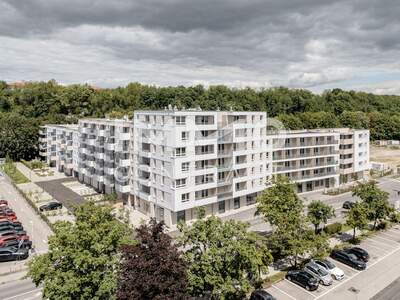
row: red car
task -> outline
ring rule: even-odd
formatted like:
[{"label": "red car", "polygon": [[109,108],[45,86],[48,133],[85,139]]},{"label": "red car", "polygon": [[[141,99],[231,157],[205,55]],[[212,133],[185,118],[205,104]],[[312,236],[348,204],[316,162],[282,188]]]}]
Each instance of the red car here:
[{"label": "red car", "polygon": [[18,236],[16,235],[10,235],[12,236],[8,236],[0,237],[0,247],[6,246],[8,243],[16,240],[18,241]]},{"label": "red car", "polygon": [[13,222],[18,222],[17,218],[14,214],[14,216],[10,216],[0,215],[0,222],[4,221],[8,221],[6,220]]}]

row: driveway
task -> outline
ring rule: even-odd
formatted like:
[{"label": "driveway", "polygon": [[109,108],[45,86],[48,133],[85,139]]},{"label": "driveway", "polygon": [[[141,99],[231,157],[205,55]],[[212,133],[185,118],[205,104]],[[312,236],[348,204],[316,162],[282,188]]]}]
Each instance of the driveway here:
[{"label": "driveway", "polygon": [[66,207],[70,209],[75,205],[81,204],[85,201],[83,197],[62,184],[66,182],[77,181],[75,178],[63,178],[59,179],[47,181],[36,182],[37,185],[43,189],[55,199],[60,202]]}]

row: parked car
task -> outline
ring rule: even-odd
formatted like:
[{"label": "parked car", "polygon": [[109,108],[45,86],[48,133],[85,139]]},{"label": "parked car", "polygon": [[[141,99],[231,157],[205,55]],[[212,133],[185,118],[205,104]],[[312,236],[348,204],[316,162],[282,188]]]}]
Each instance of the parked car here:
[{"label": "parked car", "polygon": [[8,205],[8,201],[3,199],[1,199],[0,202],[0,207],[7,207]]},{"label": "parked car", "polygon": [[8,215],[10,216],[4,215],[0,215],[0,222],[8,220],[9,221],[13,221],[11,222],[17,221],[17,216],[15,215]]},{"label": "parked car", "polygon": [[369,260],[369,253],[365,250],[359,247],[351,247],[353,248],[349,248],[345,249],[346,252],[351,253],[357,256],[358,258],[359,259],[365,262],[368,262]]},{"label": "parked car", "polygon": [[62,204],[58,202],[50,202],[46,204],[39,207],[39,210],[43,212],[43,211],[47,211],[52,210],[60,209],[62,208]]},{"label": "parked car", "polygon": [[344,250],[334,250],[330,253],[332,258],[352,267],[358,270],[365,270],[366,268],[366,263],[358,258],[355,254],[349,253]]},{"label": "parked car", "polygon": [[276,298],[271,295],[271,294],[266,291],[262,289],[258,289],[254,291],[253,291],[250,297],[250,300],[276,300]]},{"label": "parked car", "polygon": [[[18,236],[17,232],[14,230],[8,230],[6,231],[0,231],[0,237],[14,236]],[[23,233],[26,235],[26,232]]]},{"label": "parked car", "polygon": [[288,272],[286,276],[286,279],[295,283],[305,288],[305,289],[310,291],[318,289],[319,283],[318,285],[318,280],[314,278],[314,276],[303,270],[293,270]]},{"label": "parked car", "polygon": [[357,203],[350,201],[345,201],[343,204],[343,209],[350,209]]},{"label": "parked car", "polygon": [[0,221],[0,231],[9,230],[23,231],[24,229],[21,223],[18,221],[13,222],[8,220],[3,220],[5,221]]},{"label": "parked car", "polygon": [[332,284],[333,282],[333,280],[331,276],[328,271],[327,271],[323,268],[317,264],[313,262],[308,262],[304,267],[304,271],[305,271],[314,276],[319,282],[321,284],[328,286]]},{"label": "parked car", "polygon": [[10,261],[27,259],[29,256],[29,252],[27,249],[21,248],[19,249],[15,247],[3,247],[5,248],[0,248],[0,261]]},{"label": "parked car", "polygon": [[2,246],[0,246],[0,249],[4,247],[11,247],[22,248],[31,249],[32,247],[32,241],[29,240],[29,236],[28,239],[24,239],[25,237],[22,238],[17,236],[6,241],[6,243]]},{"label": "parked car", "polygon": [[332,262],[328,260],[324,259],[325,260],[314,260],[314,262],[323,268],[328,272],[330,273],[332,277],[336,280],[342,280],[344,277],[344,271],[339,268]]}]

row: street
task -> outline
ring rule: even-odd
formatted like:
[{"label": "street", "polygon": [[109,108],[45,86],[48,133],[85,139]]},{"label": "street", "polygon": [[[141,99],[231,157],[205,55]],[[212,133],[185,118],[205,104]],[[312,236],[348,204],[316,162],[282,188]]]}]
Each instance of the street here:
[{"label": "street", "polygon": [[6,283],[0,286],[0,299],[5,300],[37,300],[42,299],[41,287],[36,287],[29,278],[24,280],[19,280]]}]

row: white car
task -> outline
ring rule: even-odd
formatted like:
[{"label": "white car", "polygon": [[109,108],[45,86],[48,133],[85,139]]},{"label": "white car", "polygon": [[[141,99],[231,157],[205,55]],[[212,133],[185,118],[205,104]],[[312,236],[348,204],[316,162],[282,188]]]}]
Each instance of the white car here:
[{"label": "white car", "polygon": [[332,277],[336,280],[342,280],[344,277],[344,272],[333,263],[331,261],[324,259],[326,260],[314,260],[314,264],[315,263],[323,268],[329,273],[330,273]]}]

